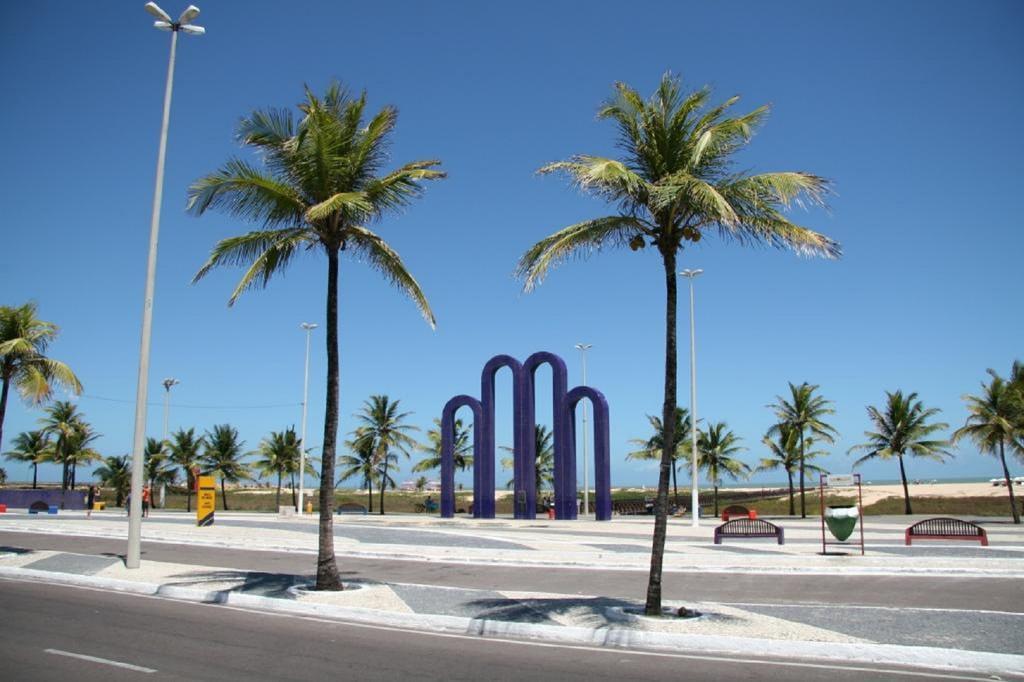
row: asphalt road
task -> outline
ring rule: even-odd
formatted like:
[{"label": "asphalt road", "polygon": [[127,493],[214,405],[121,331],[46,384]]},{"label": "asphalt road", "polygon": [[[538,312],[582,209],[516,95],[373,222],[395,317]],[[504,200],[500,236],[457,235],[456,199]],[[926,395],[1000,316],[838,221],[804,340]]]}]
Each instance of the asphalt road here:
[{"label": "asphalt road", "polygon": [[[1024,614],[1024,581],[1005,578],[969,578],[924,576],[786,575],[664,573],[664,599],[713,601],[721,603],[808,605],[834,604],[861,606],[982,611]],[[479,589],[498,589],[592,595],[641,600],[646,591],[646,573],[641,571],[593,570],[470,565],[455,563],[400,561],[339,557],[338,562],[344,579],[426,584]],[[142,559],[312,576],[316,557],[306,554],[239,550],[143,542]],[[124,540],[7,532],[0,532],[0,546],[55,550],[88,554],[124,554]]]},{"label": "asphalt road", "polygon": [[671,655],[420,633],[240,610],[223,606],[198,604],[47,584],[0,580],[0,658],[4,680],[75,680],[79,682],[137,679],[246,680],[306,680],[311,679],[406,680],[598,680],[713,679],[719,682],[738,680],[900,680],[930,678],[985,680],[992,678],[966,673],[941,676],[929,671],[864,664],[825,665],[783,660],[732,660],[699,654]]}]

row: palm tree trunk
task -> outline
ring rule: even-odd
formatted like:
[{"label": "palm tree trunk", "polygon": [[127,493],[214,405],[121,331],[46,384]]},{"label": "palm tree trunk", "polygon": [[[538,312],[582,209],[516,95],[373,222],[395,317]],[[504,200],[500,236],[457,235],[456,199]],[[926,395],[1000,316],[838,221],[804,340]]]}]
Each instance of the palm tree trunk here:
[{"label": "palm tree trunk", "polygon": [[295,508],[296,512],[300,511],[297,499],[296,491],[295,478],[294,473],[290,473],[289,480],[290,489],[292,501],[292,506]]},{"label": "palm tree trunk", "polygon": [[221,477],[221,482],[222,496],[224,511],[229,511],[228,507],[226,493],[225,479],[223,475]]},{"label": "palm tree trunk", "polygon": [[645,614],[649,616],[661,616],[662,598],[662,572],[667,526],[667,506],[669,471],[672,465],[676,405],[677,377],[676,313],[677,295],[676,256],[674,244],[662,248],[666,294],[665,367],[663,415],[663,447],[660,465],[658,491],[655,503],[655,521],[652,542],[651,560],[645,607]]},{"label": "palm tree trunk", "polygon": [[793,478],[793,471],[787,471],[789,488],[789,516],[795,516],[795,496]]},{"label": "palm tree trunk", "polygon": [[2,442],[3,428],[9,391],[10,378],[8,376],[8,372],[5,370],[0,391],[0,451],[2,451]]},{"label": "palm tree trunk", "polygon": [[387,472],[388,468],[387,455],[385,455],[385,459],[381,485],[380,490],[380,496],[379,515],[384,515],[384,495],[387,484],[388,478]]},{"label": "palm tree trunk", "polygon": [[277,475],[277,483],[275,501],[275,506],[280,508],[280,497],[282,481],[282,474],[281,470],[278,470]]},{"label": "palm tree trunk", "polygon": [[38,462],[32,464],[33,472],[33,479],[32,488],[33,490],[37,489],[37,484]]},{"label": "palm tree trunk", "polygon": [[335,557],[333,538],[333,491],[339,407],[339,360],[338,337],[338,284],[339,254],[336,246],[327,246],[328,272],[326,314],[326,336],[327,374],[325,417],[319,497],[319,529],[316,589],[337,591],[343,589]]},{"label": "palm tree trunk", "polygon": [[1000,457],[1004,473],[1004,478],[1007,486],[1012,514],[1014,524],[1021,524],[1021,519],[1020,514],[1016,506],[1015,498],[1013,490],[1013,482],[1009,473],[1005,458],[1004,446],[1004,442],[1001,438],[999,445],[1000,445]]},{"label": "palm tree trunk", "polygon": [[719,515],[718,490],[717,484],[713,486],[714,513],[716,519]]},{"label": "palm tree trunk", "polygon": [[898,462],[899,460],[901,479],[905,497],[905,515],[912,515],[911,503],[910,500],[907,480],[903,461],[902,454],[898,454]]},{"label": "palm tree trunk", "polygon": [[[192,490],[191,486],[187,486],[186,499],[186,508],[187,512],[191,512],[191,502]],[[188,481],[185,482],[188,483]]]},{"label": "palm tree trunk", "polygon": [[678,496],[677,473],[677,463],[673,460],[672,473],[672,479],[674,498],[674,504],[678,507]]},{"label": "palm tree trunk", "polygon": [[800,439],[800,451],[799,474],[799,479],[801,506],[801,518],[806,518],[805,487],[805,464],[804,460],[805,452],[805,446],[803,429],[801,426]]},{"label": "palm tree trunk", "polygon": [[73,491],[76,484],[77,460],[73,460],[72,463],[70,487]]}]

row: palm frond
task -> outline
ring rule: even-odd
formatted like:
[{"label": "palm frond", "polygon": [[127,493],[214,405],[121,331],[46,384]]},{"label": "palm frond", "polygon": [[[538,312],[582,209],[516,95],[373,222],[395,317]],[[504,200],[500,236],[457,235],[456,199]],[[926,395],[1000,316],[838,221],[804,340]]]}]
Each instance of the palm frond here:
[{"label": "palm frond", "polygon": [[353,226],[347,232],[347,247],[364,257],[367,263],[412,300],[432,329],[436,327],[436,320],[428,302],[417,281],[409,272],[399,255],[379,236],[365,227]]},{"label": "palm frond", "polygon": [[239,159],[230,159],[221,169],[196,181],[189,187],[187,210],[195,215],[201,215],[211,208],[220,209],[233,216],[261,223],[265,226],[299,223],[307,208],[305,200],[293,187]]}]

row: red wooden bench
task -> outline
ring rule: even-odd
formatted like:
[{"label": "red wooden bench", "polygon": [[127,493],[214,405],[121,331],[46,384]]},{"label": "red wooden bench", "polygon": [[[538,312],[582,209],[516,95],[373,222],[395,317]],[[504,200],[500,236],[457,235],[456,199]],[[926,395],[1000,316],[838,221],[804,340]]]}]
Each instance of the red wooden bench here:
[{"label": "red wooden bench", "polygon": [[905,545],[910,546],[913,539],[944,540],[956,540],[979,541],[982,546],[988,546],[987,534],[985,530],[975,523],[947,517],[937,517],[918,522],[907,528],[905,532]]},{"label": "red wooden bench", "polygon": [[741,505],[731,505],[723,510],[721,517],[723,521],[728,521],[734,518],[739,518],[743,517],[751,519],[757,519],[757,510],[749,509]]}]

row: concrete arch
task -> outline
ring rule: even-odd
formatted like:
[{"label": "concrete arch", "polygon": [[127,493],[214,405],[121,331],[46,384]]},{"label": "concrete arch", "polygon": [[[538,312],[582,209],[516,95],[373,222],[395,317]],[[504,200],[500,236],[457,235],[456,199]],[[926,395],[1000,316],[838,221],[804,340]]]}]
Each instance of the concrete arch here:
[{"label": "concrete arch", "polygon": [[523,467],[524,453],[522,445],[523,420],[522,409],[523,366],[517,359],[508,355],[495,355],[485,365],[481,374],[481,403],[484,419],[481,446],[481,460],[474,460],[474,467],[481,468],[481,476],[486,479],[490,487],[490,494],[482,501],[486,506],[483,518],[493,518],[496,450],[495,431],[495,378],[498,371],[506,366],[511,370],[513,381],[513,460],[514,500],[520,500],[520,494],[527,498],[526,506],[514,504],[515,518],[534,518],[535,505],[530,503],[522,484],[523,479],[521,472]]},{"label": "concrete arch", "polygon": [[576,431],[575,408],[582,399],[589,399],[593,409],[594,476],[595,494],[595,511],[596,521],[611,520],[612,510],[610,487],[610,443],[609,408],[605,396],[599,391],[591,387],[579,386],[568,392],[564,402],[564,410],[568,420],[567,450],[576,453]]},{"label": "concrete arch", "polygon": [[568,422],[565,410],[565,399],[567,392],[567,367],[562,358],[550,352],[540,351],[529,356],[523,365],[522,415],[522,438],[524,452],[522,478],[527,494],[527,502],[534,510],[536,501],[535,478],[536,446],[534,433],[536,426],[535,403],[535,372],[543,364],[548,364],[552,370],[552,392],[554,464],[555,513],[557,519],[573,519],[577,518],[575,452],[568,452],[566,445]]},{"label": "concrete arch", "polygon": [[[491,472],[489,496],[484,489],[485,482],[481,480],[480,466],[485,416],[480,401],[468,395],[458,395],[449,400],[444,406],[441,422],[442,445],[441,458],[441,493],[440,514],[441,518],[453,518],[455,509],[454,458],[454,434],[455,414],[460,407],[469,407],[473,413],[474,499],[473,506],[474,518],[494,518],[494,491],[493,462]],[[490,516],[481,516],[481,501],[486,498],[490,500]]]}]

